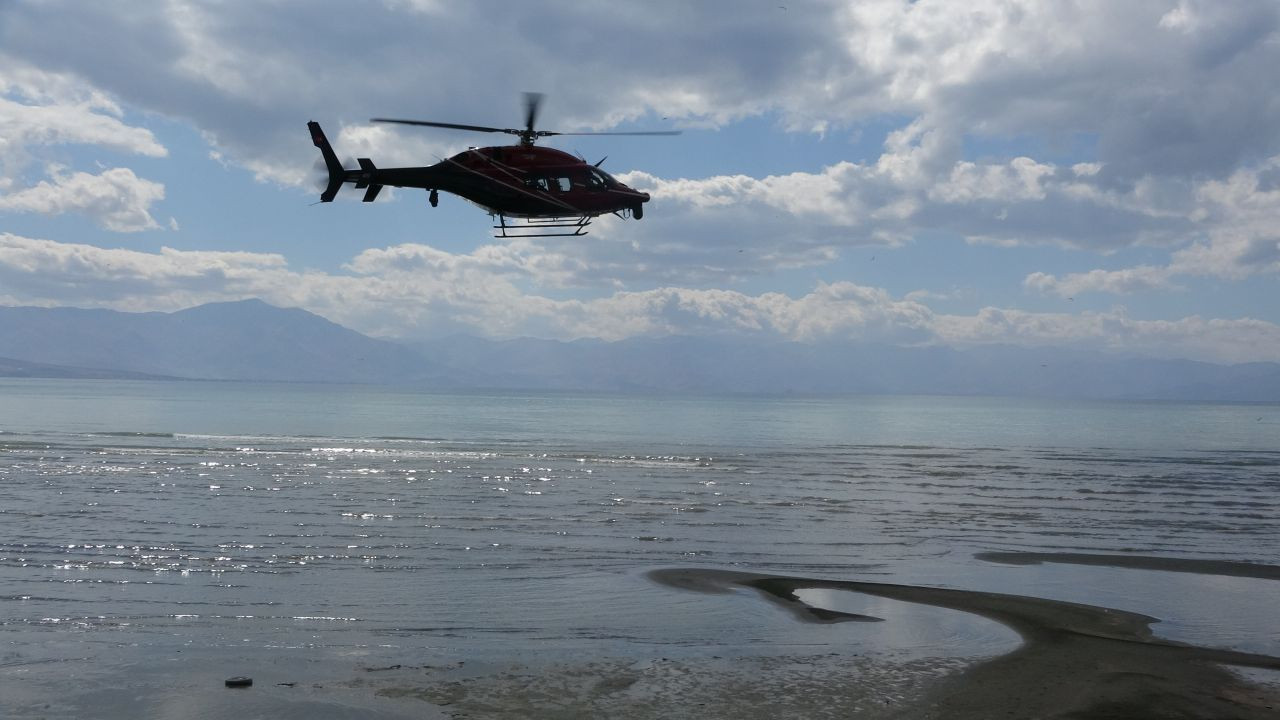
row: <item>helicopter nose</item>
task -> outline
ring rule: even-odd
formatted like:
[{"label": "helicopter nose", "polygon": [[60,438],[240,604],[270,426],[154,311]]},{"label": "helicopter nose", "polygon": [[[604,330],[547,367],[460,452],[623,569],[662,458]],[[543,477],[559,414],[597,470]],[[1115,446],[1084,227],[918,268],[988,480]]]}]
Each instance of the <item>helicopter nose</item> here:
[{"label": "helicopter nose", "polygon": [[641,202],[646,202],[650,200],[650,195],[651,194],[642,192],[643,193],[639,193],[641,200]]}]

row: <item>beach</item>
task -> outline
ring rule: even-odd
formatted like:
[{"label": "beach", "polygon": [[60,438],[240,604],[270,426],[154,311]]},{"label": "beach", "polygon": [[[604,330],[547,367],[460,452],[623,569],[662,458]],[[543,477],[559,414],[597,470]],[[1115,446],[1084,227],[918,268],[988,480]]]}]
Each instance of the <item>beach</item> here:
[{"label": "beach", "polygon": [[[681,568],[651,571],[653,581],[685,591],[722,595],[749,588],[799,621],[820,624],[879,620],[809,605],[797,597],[799,591],[822,588],[954,609],[995,620],[1017,631],[1023,644],[1011,653],[975,662],[933,659],[899,662],[839,654],[762,659],[569,665],[532,672],[522,668],[476,677],[424,683],[418,669],[394,668],[398,676],[373,682],[379,695],[420,698],[437,708],[453,708],[450,717],[591,717],[654,718],[687,716],[737,718],[802,717],[929,718],[971,720],[996,717],[1085,719],[1126,718],[1236,718],[1243,720],[1275,718],[1280,705],[1280,657],[1195,646],[1157,639],[1149,629],[1154,618],[1134,613],[1044,599],[926,587],[791,577],[721,570]],[[1161,558],[1147,564],[1136,558],[1071,555],[1062,561],[1131,567],[1145,564],[1177,572],[1214,571],[1204,563]],[[1272,684],[1247,681],[1231,669],[1269,670]],[[1275,578],[1276,566],[1253,566],[1255,577]],[[1225,575],[1249,571],[1239,564],[1222,563]]]},{"label": "beach", "polygon": [[[363,718],[774,718],[1031,718],[1094,719],[1119,718],[1247,720],[1273,718],[1280,707],[1280,657],[1197,646],[1160,639],[1150,631],[1153,618],[1130,612],[1037,598],[919,586],[808,578],[702,568],[667,568],[648,572],[651,582],[675,591],[714,595],[748,594],[799,624],[885,622],[880,618],[821,607],[802,600],[806,591],[825,590],[956,610],[995,621],[1015,631],[1022,641],[1013,651],[990,658],[926,657],[907,659],[849,649],[809,655],[618,658],[466,662],[378,665],[351,661],[321,663],[246,655],[215,658],[197,652],[188,660],[144,661],[118,669],[90,693],[69,692],[56,700],[28,705],[16,717]],[[244,689],[219,687],[217,672],[255,669],[255,685]],[[1108,556],[1066,557],[1065,562],[1109,563]],[[1256,576],[1271,578],[1280,567],[1255,566]],[[1178,565],[1163,557],[1153,564],[1167,572]],[[1113,560],[1127,568],[1143,563],[1120,556]],[[1224,573],[1248,572],[1239,564],[1224,564]],[[1213,569],[1200,562],[1187,563],[1199,573]],[[1263,671],[1248,679],[1237,672],[1243,669]],[[22,701],[22,694],[10,694],[7,702]],[[0,667],[12,679],[15,666]]]}]

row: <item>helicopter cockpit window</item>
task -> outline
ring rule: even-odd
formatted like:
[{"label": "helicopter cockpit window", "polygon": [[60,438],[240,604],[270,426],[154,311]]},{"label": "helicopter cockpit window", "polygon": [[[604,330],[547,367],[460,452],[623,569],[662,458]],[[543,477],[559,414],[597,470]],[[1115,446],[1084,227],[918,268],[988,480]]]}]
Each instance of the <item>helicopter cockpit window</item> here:
[{"label": "helicopter cockpit window", "polygon": [[546,177],[531,177],[526,180],[526,186],[531,189],[544,192],[548,192],[551,188],[550,183],[550,179]]},{"label": "helicopter cockpit window", "polygon": [[597,169],[593,168],[588,173],[586,179],[586,186],[588,190],[596,190],[594,191],[604,190],[608,185],[606,178],[602,172]]},{"label": "helicopter cockpit window", "polygon": [[571,182],[569,177],[565,176],[560,176],[558,177],[552,178],[553,183],[551,188],[560,192],[568,192],[571,188]]}]

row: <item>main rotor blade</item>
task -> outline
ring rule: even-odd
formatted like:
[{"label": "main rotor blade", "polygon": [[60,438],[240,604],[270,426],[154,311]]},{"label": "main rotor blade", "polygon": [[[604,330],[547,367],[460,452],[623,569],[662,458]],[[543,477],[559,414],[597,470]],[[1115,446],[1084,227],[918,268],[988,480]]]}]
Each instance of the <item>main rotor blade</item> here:
[{"label": "main rotor blade", "polygon": [[512,134],[521,134],[520,130],[461,124],[427,121],[381,118],[372,118],[370,122],[396,123],[409,125],[446,128],[484,132],[500,132]]},{"label": "main rotor blade", "polygon": [[675,130],[673,131],[649,131],[595,132],[566,132],[538,131],[538,135],[567,135],[576,136],[601,135],[660,136],[673,136],[682,134],[682,131]]},{"label": "main rotor blade", "polygon": [[526,132],[530,133],[534,133],[534,128],[540,108],[543,97],[543,93],[525,92],[524,96],[526,127]]}]

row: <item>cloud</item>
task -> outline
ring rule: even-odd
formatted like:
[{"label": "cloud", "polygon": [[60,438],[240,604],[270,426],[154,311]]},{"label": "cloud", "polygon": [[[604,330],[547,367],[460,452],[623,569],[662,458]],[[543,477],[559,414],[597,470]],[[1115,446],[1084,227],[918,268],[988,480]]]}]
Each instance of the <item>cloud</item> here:
[{"label": "cloud", "polygon": [[742,274],[770,273],[779,267],[801,267],[829,263],[845,248],[870,244],[900,246],[926,234],[953,233],[971,242],[1002,246],[1045,245],[1101,250],[1137,245],[1176,246],[1190,242],[1195,225],[1182,201],[1192,188],[1160,189],[1145,181],[1127,190],[1110,189],[1100,180],[1098,164],[1055,165],[1020,156],[1002,162],[957,160],[953,141],[914,123],[890,135],[881,154],[871,163],[838,162],[813,173],[800,172],[756,178],[744,175],[667,179],[639,171],[620,175],[620,179],[654,195],[652,212],[643,230],[633,226],[611,227],[607,236],[625,242],[643,235],[660,238],[667,248],[678,248],[685,281],[723,267],[726,249],[746,246],[756,251],[743,259],[758,262],[732,268]]},{"label": "cloud", "polygon": [[1028,157],[1018,157],[1006,164],[988,164],[982,165],[972,162],[959,162],[954,165],[945,181],[929,189],[930,197],[939,201],[952,204],[970,203],[983,200],[1007,203],[1011,202],[1044,200],[1047,195],[1046,180],[1052,178],[1056,171],[1055,166],[1038,163]]},{"label": "cloud", "polygon": [[121,120],[122,109],[104,93],[71,74],[48,72],[27,66],[0,54],[0,166],[5,182],[12,182],[32,158],[31,153],[41,146],[76,144],[94,145],[117,151],[154,157],[167,156],[167,150],[148,129],[127,124]]},{"label": "cloud", "polygon": [[143,128],[127,125],[119,119],[103,112],[118,109],[97,104],[92,99],[71,104],[55,104],[33,105],[17,102],[3,96],[15,88],[5,86],[4,78],[0,74],[0,137],[6,149],[26,148],[33,145],[86,144],[101,146],[119,151],[161,158],[168,153],[150,131]]},{"label": "cloud", "polygon": [[366,251],[349,261],[347,275],[294,270],[280,254],[184,251],[165,248],[155,253],[103,248],[0,234],[0,282],[12,303],[44,305],[68,303],[133,311],[172,310],[206,302],[259,297],[280,306],[299,306],[368,334],[416,339],[455,331],[504,337],[527,335],[561,339],[588,337],[617,340],[629,337],[680,334],[735,334],[804,342],[853,339],[899,344],[1089,346],[1116,352],[1228,362],[1280,359],[1280,326],[1252,318],[1218,319],[1195,316],[1169,321],[1131,320],[1123,310],[1066,315],[986,307],[974,315],[942,315],[929,308],[921,295],[897,299],[885,290],[846,282],[822,283],[799,297],[775,292],[751,294],[727,290],[662,287],[641,291],[620,291],[586,299],[556,299],[520,289],[518,280],[538,271],[538,261],[501,246],[486,246],[462,255],[414,244]]},{"label": "cloud", "polygon": [[[1269,101],[1272,69],[1280,63],[1280,47],[1274,41],[1280,10],[1269,0],[1230,3],[1093,0],[1077,3],[923,0],[815,1],[787,11],[763,3],[726,13],[719,6],[664,2],[621,8],[613,2],[565,2],[502,8],[470,3],[315,3],[304,16],[293,6],[261,3],[211,9],[199,3],[178,0],[127,9],[49,1],[8,7],[0,47],[35,64],[76,73],[125,102],[194,121],[233,159],[258,163],[265,177],[291,178],[305,151],[288,148],[300,115],[352,124],[372,115],[427,117],[486,124],[518,122],[513,99],[521,89],[543,89],[555,96],[554,122],[561,129],[600,129],[651,113],[714,126],[764,112],[778,113],[786,127],[799,131],[843,129],[886,115],[914,118],[948,136],[1027,136],[1052,142],[1089,135],[1112,181],[1134,182],[1145,175],[1222,175],[1241,161],[1280,150],[1280,109]],[[467,58],[467,73],[454,72],[447,58]],[[480,37],[487,52],[473,52]]]},{"label": "cloud", "polygon": [[1179,274],[1209,276],[1236,279],[1252,275],[1280,273],[1280,154],[1256,166],[1239,169],[1225,179],[1207,181],[1197,188],[1196,197],[1197,203],[1192,215],[1204,228],[1207,239],[1175,253],[1170,271]]},{"label": "cloud", "polygon": [[[1280,107],[1270,101],[1272,68],[1280,64],[1280,9],[1266,0],[1230,4],[1163,1],[1055,3],[874,0],[852,4],[820,1],[787,11],[761,4],[726,14],[718,7],[671,2],[626,9],[603,0],[505,8],[497,17],[485,5],[401,2],[356,6],[341,2],[317,3],[304,15],[291,6],[262,3],[217,8],[184,0],[121,8],[48,1],[7,7],[0,42],[13,64],[51,68],[35,83],[93,88],[92,102],[105,108],[118,101],[194,123],[224,161],[246,166],[260,179],[304,187],[316,156],[299,127],[305,118],[322,120],[340,152],[373,158],[381,164],[420,163],[465,146],[470,136],[367,125],[369,115],[419,117],[501,126],[520,124],[515,98],[522,89],[544,89],[553,95],[542,124],[564,130],[603,129],[653,113],[693,125],[715,126],[769,112],[795,132],[857,130],[866,122],[902,118],[874,163],[834,159],[821,172],[666,179],[638,173],[628,176],[658,194],[652,214],[663,251],[642,258],[653,282],[701,283],[768,272],[768,265],[803,267],[829,263],[849,244],[902,244],[937,230],[1000,247],[1049,243],[1105,251],[1135,245],[1189,246],[1185,213],[1197,181],[1224,179],[1244,163],[1280,152]],[[597,283],[629,283],[636,263],[618,261],[618,248],[636,239],[636,228],[620,226],[613,247],[585,249],[607,268]],[[974,158],[965,140],[1017,138],[1021,151]],[[1037,155],[1079,141],[1082,149],[1068,166]],[[755,251],[723,262],[721,249],[744,247]],[[455,72],[443,58],[468,58],[467,73]],[[140,134],[127,142],[142,152],[148,139]],[[474,54],[476,37],[483,37],[487,52]]]},{"label": "cloud", "polygon": [[164,185],[139,178],[128,168],[113,168],[96,175],[80,172],[64,174],[55,170],[52,182],[43,181],[34,186],[0,197],[0,211],[19,212],[31,212],[54,215],[72,212],[84,214],[109,231],[132,232],[160,228],[148,211],[152,204],[164,199]]},{"label": "cloud", "polygon": [[261,282],[284,281],[285,260],[281,255],[237,252],[181,251],[163,247],[157,254],[124,249],[106,249],[91,245],[27,238],[8,233],[0,233],[0,280],[14,303],[45,305],[69,304],[135,311],[152,310],[172,310],[217,299],[251,296],[263,289]]},{"label": "cloud", "polygon": [[1170,3],[1154,0],[1117,3],[1101,1],[1072,3],[982,2],[959,5],[947,2],[867,2],[850,6],[852,55],[881,73],[896,111],[917,114],[936,127],[967,129],[977,136],[1033,135],[1049,139],[1085,134],[1096,137],[1097,156],[1114,179],[1132,181],[1147,175],[1219,174],[1258,152],[1273,153],[1280,135],[1275,129],[1276,109],[1266,98],[1267,68],[1274,65],[1280,49],[1274,41],[1280,9],[1266,1],[1238,3],[1182,2],[1180,23],[1170,18]]},{"label": "cloud", "polygon": [[1064,297],[1072,297],[1089,292],[1100,292],[1118,294],[1125,294],[1155,290],[1176,289],[1170,280],[1171,273],[1168,268],[1145,266],[1118,270],[1103,270],[1097,269],[1082,273],[1069,274],[1061,278],[1041,272],[1032,273],[1025,278],[1024,287],[1035,291],[1054,294]]},{"label": "cloud", "polygon": [[751,295],[725,290],[664,287],[638,292],[617,292],[592,299],[557,300],[519,290],[518,279],[546,272],[545,260],[511,246],[491,245],[460,255],[418,244],[366,250],[345,265],[352,275],[296,272],[278,254],[199,252],[166,249],[151,253],[25,238],[0,234],[0,279],[26,303],[45,304],[72,290],[75,302],[126,310],[172,309],[202,302],[257,297],[285,306],[298,305],[374,335],[409,336],[454,331],[503,335],[523,334],[535,326],[548,338],[594,337],[613,340],[639,335],[743,332],[795,340],[858,337],[888,341],[927,340],[930,311],[918,302],[892,299],[885,291],[844,282],[819,285],[813,292],[795,299],[779,293]]},{"label": "cloud", "polygon": [[596,300],[566,302],[557,307],[558,311],[568,311],[569,321],[564,328],[571,337],[596,337],[608,340],[618,340],[637,335],[706,334],[742,333],[796,341],[857,338],[887,342],[919,341],[927,338],[930,310],[914,301],[895,300],[882,290],[843,282],[819,285],[814,291],[796,299],[780,293],[747,294],[724,290],[702,290],[668,287],[638,292],[621,292]]},{"label": "cloud", "polygon": [[1173,320],[1142,320],[1130,318],[1122,308],[1102,313],[1085,312],[1077,315],[1042,313],[987,307],[972,316],[939,316],[935,328],[940,342],[960,347],[985,344],[1007,344],[1036,347],[1086,347],[1132,355],[1180,358],[1227,364],[1258,361],[1276,362],[1280,355],[1280,325],[1251,318],[1224,319],[1191,316]]},{"label": "cloud", "polygon": [[1177,289],[1174,280],[1179,277],[1210,277],[1228,280],[1238,280],[1249,276],[1280,273],[1280,158],[1279,154],[1253,166],[1239,169],[1225,179],[1204,181],[1192,187],[1189,203],[1183,210],[1188,226],[1183,234],[1185,245],[1172,253],[1170,262],[1163,266],[1146,265],[1118,270],[1095,270],[1060,277],[1037,271],[1025,277],[1024,286],[1033,290],[1067,296],[1090,292],[1123,293]]},{"label": "cloud", "polygon": [[47,169],[48,179],[26,187],[23,182],[28,166],[37,160],[43,148],[55,145],[82,144],[153,157],[164,157],[168,152],[147,129],[126,124],[120,118],[122,111],[110,98],[70,74],[43,72],[0,57],[0,191],[0,212],[30,212],[52,215],[81,212],[109,231],[130,232],[159,228],[149,211],[152,205],[164,198],[164,185],[137,177],[131,169],[116,167],[95,174],[67,171],[59,164],[50,164]]}]

